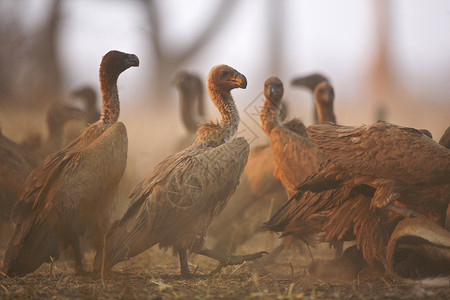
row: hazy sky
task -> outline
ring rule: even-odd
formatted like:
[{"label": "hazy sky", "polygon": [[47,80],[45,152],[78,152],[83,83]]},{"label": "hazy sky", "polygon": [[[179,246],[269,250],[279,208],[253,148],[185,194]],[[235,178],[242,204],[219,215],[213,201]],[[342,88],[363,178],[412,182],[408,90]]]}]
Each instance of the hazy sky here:
[{"label": "hazy sky", "polygon": [[[324,0],[304,1],[286,0],[282,2],[284,20],[282,29],[281,56],[279,60],[280,74],[273,74],[266,59],[269,52],[268,33],[270,13],[268,1],[256,0],[242,0],[226,24],[211,41],[183,67],[197,72],[205,78],[208,71],[214,64],[227,63],[247,76],[249,85],[245,93],[246,101],[250,101],[261,91],[264,80],[271,75],[278,75],[285,82],[287,98],[295,98],[303,92],[291,88],[287,83],[296,75],[320,70],[331,79],[341,103],[357,101],[366,83],[377,44],[374,0]],[[142,62],[139,70],[124,74],[120,81],[122,94],[142,92],[149,87],[154,63],[148,37],[151,33],[142,4],[138,1],[88,0],[63,1],[63,14],[60,51],[66,74],[67,87],[72,88],[85,83],[98,84],[98,66],[103,55],[110,49],[116,49],[137,54]],[[450,100],[450,3],[446,0],[391,0],[391,24],[389,34],[389,43],[390,58],[395,77],[410,93],[422,94],[430,104]],[[219,1],[203,0],[165,0],[158,1],[164,39],[163,44],[168,51],[176,51],[184,49],[203,26],[209,22],[209,17]],[[46,13],[49,1],[23,0],[20,17],[31,31],[43,20],[42,16]],[[2,2],[4,10],[13,0]]]}]

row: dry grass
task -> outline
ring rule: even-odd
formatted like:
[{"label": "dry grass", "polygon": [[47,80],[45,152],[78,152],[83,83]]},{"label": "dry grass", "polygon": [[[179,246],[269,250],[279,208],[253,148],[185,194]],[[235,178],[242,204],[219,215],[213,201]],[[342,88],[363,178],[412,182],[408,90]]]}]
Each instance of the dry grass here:
[{"label": "dry grass", "polygon": [[[92,274],[75,277],[71,261],[61,259],[53,265],[45,264],[33,273],[21,278],[8,278],[0,275],[0,299],[111,299],[203,299],[208,298],[243,299],[381,299],[415,299],[422,298],[447,299],[450,294],[450,287],[425,287],[409,281],[395,282],[386,278],[359,278],[348,280],[324,281],[309,275],[307,266],[310,262],[309,254],[291,250],[284,253],[277,259],[277,263],[265,266],[258,262],[246,263],[240,266],[229,266],[215,277],[184,280],[179,277],[179,267],[177,259],[155,248],[114,267],[116,276],[102,280],[93,278]],[[174,152],[176,137],[183,135],[183,131],[172,124],[160,132],[151,125],[163,120],[142,118],[139,114],[132,123],[125,112],[124,121],[127,125],[130,145],[127,170],[119,188],[118,205],[115,217],[120,216],[128,203],[127,196],[134,185],[161,159]],[[19,133],[27,132],[31,128],[41,128],[36,123],[43,124],[43,119],[26,118],[28,122],[14,124],[13,120],[2,115],[3,130],[18,141],[22,137]],[[270,234],[262,233],[237,250],[237,254],[272,249],[278,243]],[[190,258],[192,272],[196,270],[196,274],[206,274],[215,268],[216,262],[200,256]],[[330,258],[330,252],[325,248],[313,250],[314,258]],[[92,264],[92,254],[86,256],[87,266]],[[5,248],[0,249],[0,259]]]},{"label": "dry grass", "polygon": [[[343,280],[323,281],[308,274],[308,263],[307,255],[302,255],[297,251],[288,251],[278,258],[278,262],[267,266],[258,261],[225,268],[221,273],[213,277],[186,279],[180,278],[177,258],[162,252],[155,247],[140,255],[116,266],[113,275],[103,280],[93,278],[92,273],[82,276],[74,275],[71,261],[60,260],[52,268],[50,264],[43,265],[36,272],[20,278],[10,278],[4,277],[0,279],[0,298],[7,299],[41,298],[50,299],[189,299],[223,298],[228,299],[376,299],[416,299],[420,298],[447,299],[450,292],[450,286],[427,288],[411,281],[395,282],[386,278],[362,278],[351,280]],[[201,256],[192,256],[190,269],[198,274],[205,274],[214,269],[216,262]],[[328,257],[329,253],[323,248],[315,251],[316,257]],[[86,256],[87,261],[92,262],[92,254]],[[249,251],[251,248],[243,248],[238,252]]]}]

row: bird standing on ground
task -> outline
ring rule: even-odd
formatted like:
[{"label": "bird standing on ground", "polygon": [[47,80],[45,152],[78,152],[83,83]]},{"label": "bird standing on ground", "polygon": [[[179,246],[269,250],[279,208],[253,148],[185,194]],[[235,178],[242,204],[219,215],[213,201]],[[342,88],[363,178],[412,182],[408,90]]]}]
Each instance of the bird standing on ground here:
[{"label": "bird standing on ground", "polygon": [[425,134],[418,130],[399,126],[380,121],[372,125],[359,127],[341,126],[329,123],[314,124],[307,128],[308,136],[330,157],[320,168],[298,187],[299,192],[265,225],[272,230],[283,232],[283,235],[297,235],[301,237],[311,232],[310,220],[319,221],[316,232],[325,231],[324,240],[333,243],[342,240],[352,240],[354,235],[357,247],[361,249],[365,260],[371,265],[375,259],[383,263],[386,270],[390,268],[386,259],[386,249],[390,236],[398,222],[405,216],[411,216],[419,212],[430,217],[442,225],[445,218],[445,211],[450,197],[449,192],[449,151],[435,142]]},{"label": "bird standing on ground", "polygon": [[[304,180],[312,173],[317,170],[325,159],[325,156],[319,148],[313,144],[306,134],[305,127],[303,123],[298,119],[294,119],[282,124],[279,119],[279,112],[281,101],[284,91],[282,81],[275,77],[271,77],[266,80],[264,87],[265,102],[261,111],[260,117],[263,130],[269,137],[274,161],[274,176],[281,181],[287,192],[289,198],[294,194],[296,186]],[[331,103],[332,105],[334,94],[332,88],[328,83],[324,82],[320,87],[315,89],[316,104],[321,107],[317,111],[325,111],[327,107],[320,105]]]},{"label": "bird standing on ground", "polygon": [[197,140],[188,148],[163,160],[137,185],[131,194],[131,202],[125,214],[120,220],[113,224],[106,237],[104,258],[98,252],[95,261],[96,272],[108,271],[117,263],[134,256],[157,244],[163,249],[172,248],[174,254],[179,254],[181,273],[183,277],[191,276],[188,265],[187,257],[188,251],[204,255],[219,260],[220,264],[217,270],[226,265],[239,263],[260,257],[261,253],[239,256],[228,256],[205,248],[206,231],[214,216],[222,210],[239,183],[241,174],[246,164],[250,146],[243,137],[233,139],[239,124],[239,115],[230,91],[236,88],[246,88],[247,82],[244,76],[229,66],[219,65],[212,68],[207,79],[207,86],[210,98],[220,112],[222,120],[218,123],[204,123],[197,132]]},{"label": "bird standing on ground", "polygon": [[110,51],[103,57],[100,67],[100,83],[102,94],[102,114],[99,120],[90,126],[77,138],[60,151],[47,157],[28,177],[19,200],[14,207],[11,216],[15,228],[4,257],[3,271],[9,276],[21,276],[34,271],[44,262],[59,258],[60,252],[69,246],[73,248],[77,272],[83,271],[79,238],[86,234],[96,250],[100,250],[102,237],[109,223],[109,208],[116,188],[125,169],[127,152],[127,135],[125,125],[118,121],[120,109],[117,84],[118,76],[128,68],[140,65],[137,56],[117,51]]},{"label": "bird standing on ground", "polygon": [[[314,73],[309,75],[296,78],[291,81],[291,86],[302,87],[308,88],[314,95],[317,86],[320,84],[324,85],[325,83],[329,84],[328,78],[323,75],[319,73]],[[315,123],[318,122],[328,121],[336,123],[336,119],[334,115],[333,108],[333,103],[334,95],[328,98],[330,99],[328,106],[325,102],[321,107],[320,103],[317,103],[317,97],[314,98],[315,102],[313,113],[313,118]],[[325,105],[326,107],[322,106]],[[332,91],[333,90],[327,90]],[[324,108],[320,109],[322,107]]]}]

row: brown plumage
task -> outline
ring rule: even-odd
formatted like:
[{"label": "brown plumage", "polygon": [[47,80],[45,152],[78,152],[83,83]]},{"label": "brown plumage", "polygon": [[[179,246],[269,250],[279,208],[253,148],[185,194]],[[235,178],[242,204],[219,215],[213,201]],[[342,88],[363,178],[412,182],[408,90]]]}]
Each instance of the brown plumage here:
[{"label": "brown plumage", "polygon": [[214,237],[214,244],[213,249],[220,250],[235,251],[238,246],[243,244],[249,240],[258,230],[262,222],[266,221],[269,213],[270,204],[273,199],[273,205],[272,210],[276,210],[284,204],[287,199],[285,190],[281,183],[273,177],[273,159],[272,152],[269,145],[261,145],[256,147],[251,148],[246,166],[239,186],[224,210],[212,223],[208,231],[210,237]]},{"label": "brown plumage", "polygon": [[450,148],[450,125],[446,130],[442,136],[439,141],[440,142],[438,143],[447,148]]},{"label": "brown plumage", "polygon": [[102,237],[108,223],[110,202],[125,168],[127,152],[127,136],[125,126],[118,119],[120,111],[117,84],[117,80],[120,73],[132,66],[139,66],[139,59],[134,55],[111,50],[103,58],[100,68],[100,82],[103,102],[101,119],[90,126],[76,139],[60,151],[47,157],[28,177],[19,200],[14,207],[11,216],[15,228],[4,257],[4,272],[10,276],[21,276],[34,271],[43,263],[59,257],[61,251],[69,246],[73,247],[77,271],[82,271],[82,265],[79,238],[84,235],[88,235],[96,250],[100,249]]},{"label": "brown plumage", "polygon": [[10,215],[12,208],[18,199],[19,192],[21,190],[26,179],[30,173],[37,165],[39,160],[29,151],[23,146],[9,139],[2,134],[0,128],[0,220],[1,226],[9,226],[10,222]]},{"label": "brown plumage", "polygon": [[[247,161],[249,146],[246,140],[241,137],[233,139],[239,123],[239,115],[230,92],[233,88],[245,88],[247,84],[246,78],[231,67],[224,65],[219,65],[212,68],[208,76],[207,85],[209,96],[221,114],[222,120],[218,123],[204,123],[197,133],[197,140],[188,148],[163,160],[136,186],[131,194],[131,202],[124,216],[112,226],[107,235],[105,247],[105,257],[96,256],[95,268],[99,273],[103,269],[107,271],[118,262],[134,256],[157,244],[163,249],[170,248],[180,256],[181,275],[190,276],[187,260],[187,251],[202,254],[221,260],[221,266],[226,265],[229,258],[217,255],[205,248],[206,231],[211,221],[224,207],[239,183],[239,179]],[[240,257],[238,261],[231,259],[230,263],[242,262],[248,257]]]},{"label": "brown plumage", "polygon": [[[333,108],[334,92],[332,88],[327,90],[322,90],[325,92],[333,93],[333,94],[328,97],[329,101],[328,105],[326,105],[326,109],[319,109],[320,107],[317,102],[317,97],[314,98],[315,103],[313,112],[314,122],[327,121],[331,122],[336,123],[336,119],[334,115]],[[291,85],[294,86],[308,88],[314,95],[315,93],[316,87],[320,84],[324,85],[329,83],[329,80],[323,75],[319,73],[314,73],[309,75],[296,78],[291,81]],[[319,116],[321,113],[326,115]]]},{"label": "brown plumage", "polygon": [[75,99],[80,98],[84,103],[84,109],[86,116],[86,120],[89,124],[93,124],[99,120],[101,114],[97,106],[97,94],[95,90],[90,86],[85,86],[80,88],[73,91],[71,95]]},{"label": "brown plumage", "polygon": [[[214,244],[213,249],[220,250],[235,251],[238,246],[250,240],[253,235],[258,232],[262,222],[266,221],[270,210],[275,211],[283,205],[287,199],[285,190],[283,186],[274,176],[273,156],[269,142],[255,147],[252,147],[249,154],[248,161],[241,179],[241,183],[231,198],[228,204],[224,210],[212,223],[208,231],[210,237],[214,237]],[[279,118],[283,122],[287,115],[287,106],[282,102]],[[273,203],[272,208],[270,203]]]},{"label": "brown plumage", "polygon": [[[265,225],[271,230],[280,231],[285,235],[292,234],[304,239],[305,234],[314,235],[321,231],[325,232],[324,240],[333,243],[340,240],[352,239],[351,234],[356,237],[357,245],[362,251],[366,261],[372,263],[375,258],[387,265],[385,260],[386,248],[390,235],[403,215],[383,209],[389,202],[389,197],[402,202],[395,202],[396,204],[412,208],[437,220],[442,223],[449,198],[448,179],[448,151],[417,130],[398,126],[384,122],[378,122],[373,125],[358,128],[321,123],[309,126],[306,130],[313,140],[330,158],[318,170],[299,186],[300,191]],[[398,194],[391,195],[389,190],[383,184],[388,180],[394,183],[388,187],[402,187],[395,190]],[[315,231],[311,231],[307,225],[318,220]],[[381,195],[379,189],[385,189]],[[426,157],[418,158],[426,153]]]},{"label": "brown plumage", "polygon": [[372,125],[359,127],[341,126],[330,124],[318,124],[307,127],[308,134],[311,138],[325,153],[329,157],[330,161],[322,166],[320,171],[302,186],[315,191],[343,184],[353,186],[363,184],[371,186],[376,189],[370,205],[381,208],[398,201],[422,213],[425,211],[431,213],[431,217],[443,224],[445,217],[445,212],[450,196],[450,150],[440,145],[418,130],[379,121]]},{"label": "brown plumage", "polygon": [[[279,119],[279,110],[282,96],[284,91],[282,83],[277,77],[271,77],[266,80],[264,87],[265,101],[260,116],[262,127],[264,131],[268,136],[270,140],[270,145],[273,154],[274,170],[274,176],[281,181],[287,192],[290,198],[295,192],[295,187],[300,183],[306,179],[306,177],[318,169],[325,158],[321,150],[311,142],[306,134],[305,127],[301,121],[296,119],[281,123]],[[331,93],[317,93],[316,95],[324,97],[328,97]],[[325,102],[318,100],[318,104]]]}]

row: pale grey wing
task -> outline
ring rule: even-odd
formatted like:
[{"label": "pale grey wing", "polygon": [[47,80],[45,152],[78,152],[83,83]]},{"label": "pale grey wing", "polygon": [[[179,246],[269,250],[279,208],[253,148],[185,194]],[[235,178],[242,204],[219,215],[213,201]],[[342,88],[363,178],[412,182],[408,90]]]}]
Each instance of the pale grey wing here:
[{"label": "pale grey wing", "polygon": [[325,157],[321,150],[317,146],[312,143],[308,137],[295,134],[284,128],[275,128],[271,131],[270,138],[270,145],[273,153],[274,167],[274,176],[280,180],[287,189],[294,190],[296,186],[305,180],[307,176],[308,176],[319,168]]},{"label": "pale grey wing", "polygon": [[139,208],[144,200],[150,195],[155,185],[165,179],[172,171],[175,167],[189,157],[196,156],[199,152],[204,151],[202,146],[195,143],[189,147],[175,154],[168,157],[162,161],[149,172],[135,187],[132,191],[130,195],[131,202],[130,203],[126,213],[125,212],[124,219],[129,214],[133,215],[135,210]]},{"label": "pale grey wing", "polygon": [[409,184],[428,182],[438,182],[450,177],[450,151],[437,143],[416,129],[399,126],[380,121],[372,125],[357,127],[345,126],[328,123],[315,124],[308,127],[307,132],[314,143],[330,158],[332,162],[353,174],[399,180]]},{"label": "pale grey wing", "polygon": [[249,152],[249,146],[245,138],[238,138],[214,148],[207,148],[194,156],[186,155],[170,172],[165,178],[154,186],[150,195],[145,198],[139,210],[135,210],[134,217],[136,221],[136,228],[144,223],[151,228],[151,233],[158,241],[162,247],[177,246],[190,249],[200,248],[203,243],[203,238],[213,217],[222,210],[239,183],[240,177],[245,167]]}]

